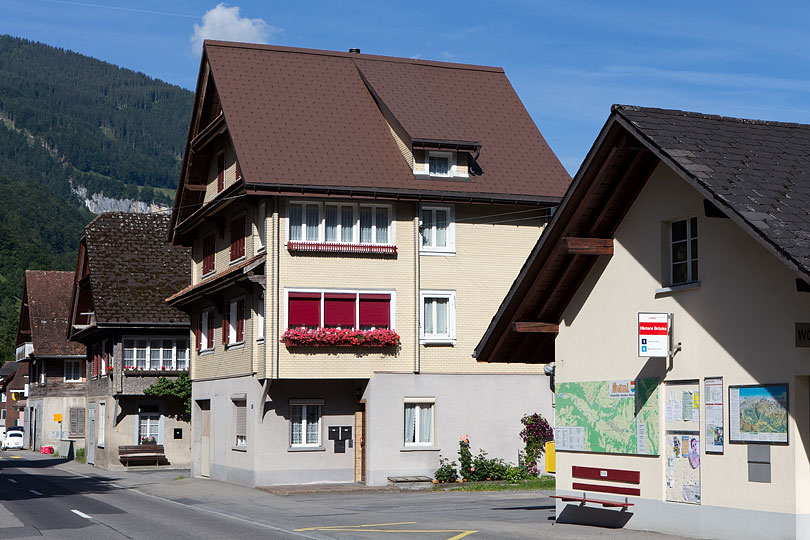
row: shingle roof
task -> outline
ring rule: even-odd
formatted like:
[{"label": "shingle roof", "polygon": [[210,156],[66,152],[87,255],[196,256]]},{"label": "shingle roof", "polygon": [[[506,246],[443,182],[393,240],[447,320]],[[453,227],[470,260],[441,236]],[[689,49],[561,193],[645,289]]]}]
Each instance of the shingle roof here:
[{"label": "shingle roof", "polygon": [[758,234],[795,262],[806,274],[810,274],[810,166],[810,125],[741,119],[681,111],[627,106],[614,106],[614,111],[629,121],[641,135],[656,147],[678,167],[714,195],[719,206],[731,209]]},{"label": "shingle roof", "polygon": [[[205,50],[242,171],[250,183],[375,188],[381,190],[420,190],[464,194],[504,194],[555,199],[562,195],[571,179],[543,138],[500,68],[495,68],[326,51],[209,41],[205,42]],[[471,177],[469,182],[417,180],[399,150],[372,92],[388,107],[410,138],[481,142],[480,164],[485,174]]]},{"label": "shingle roof", "polygon": [[67,340],[67,329],[69,314],[69,308],[73,284],[74,273],[57,271],[38,271],[28,270],[25,274],[25,291],[32,335],[31,340],[36,356],[81,355],[85,353],[85,347],[81,344]]},{"label": "shingle roof", "polygon": [[84,231],[96,323],[188,323],[188,318],[186,314],[166,304],[164,299],[190,283],[190,249],[170,245],[166,241],[170,216],[161,214],[141,214],[112,212],[100,215],[87,225]]}]

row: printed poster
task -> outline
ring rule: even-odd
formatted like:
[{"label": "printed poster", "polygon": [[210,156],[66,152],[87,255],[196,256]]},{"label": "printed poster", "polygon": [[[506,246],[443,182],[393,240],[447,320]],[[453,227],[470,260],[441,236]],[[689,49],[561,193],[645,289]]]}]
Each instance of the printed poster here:
[{"label": "printed poster", "polygon": [[724,451],[724,429],[723,406],[723,380],[721,376],[718,378],[708,378],[704,379],[705,426],[704,447],[706,453],[718,453],[722,454]]},{"label": "printed poster", "polygon": [[766,385],[736,386],[729,386],[730,442],[754,443],[788,443],[788,384],[783,384]]}]

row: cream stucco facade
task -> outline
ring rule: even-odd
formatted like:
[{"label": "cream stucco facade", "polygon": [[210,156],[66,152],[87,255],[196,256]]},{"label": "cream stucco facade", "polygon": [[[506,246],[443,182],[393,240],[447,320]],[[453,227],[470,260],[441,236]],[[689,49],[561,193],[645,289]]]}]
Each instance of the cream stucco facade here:
[{"label": "cream stucco facade", "polygon": [[[558,494],[583,494],[572,487],[572,466],[640,471],[640,497],[629,497],[635,506],[628,511],[598,510],[585,517],[567,503],[558,503],[558,516],[590,522],[609,520],[631,527],[708,538],[810,538],[810,349],[795,346],[795,323],[810,321],[810,306],[807,293],[797,292],[796,273],[730,219],[705,217],[703,197],[667,166],[660,163],[614,234],[614,255],[600,257],[565,310],[556,341],[556,383],[657,378],[665,383],[659,387],[660,456],[646,456],[557,452]],[[705,378],[723,377],[725,442],[723,454],[707,454],[702,447],[700,458],[700,505],[665,501],[666,462],[664,452],[665,384],[674,381],[698,380],[702,390]],[[770,444],[770,482],[749,480],[748,444],[730,442],[729,389],[731,385],[782,384],[789,385],[788,444]],[[670,221],[697,216],[699,283],[672,291],[661,291],[668,283],[666,253],[669,247],[666,231]],[[638,357],[637,315],[641,311],[673,314],[673,340],[683,346],[672,359]],[[705,409],[701,403],[701,434],[705,437]]]}]

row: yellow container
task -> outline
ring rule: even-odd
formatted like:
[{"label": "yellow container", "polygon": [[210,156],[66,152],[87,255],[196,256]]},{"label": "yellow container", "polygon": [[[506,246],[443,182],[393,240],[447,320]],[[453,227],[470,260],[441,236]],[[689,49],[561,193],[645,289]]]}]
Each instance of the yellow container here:
[{"label": "yellow container", "polygon": [[545,468],[546,472],[551,473],[556,473],[556,463],[555,442],[551,441],[546,443],[545,448]]}]

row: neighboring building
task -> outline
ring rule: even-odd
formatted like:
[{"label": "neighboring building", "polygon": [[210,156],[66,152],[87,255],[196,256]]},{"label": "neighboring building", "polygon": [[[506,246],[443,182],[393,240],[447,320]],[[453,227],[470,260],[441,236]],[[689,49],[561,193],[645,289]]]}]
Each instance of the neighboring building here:
[{"label": "neighboring building", "polygon": [[167,305],[163,298],[189,283],[189,250],[167,244],[169,216],[163,214],[103,213],[86,226],[80,239],[78,260],[70,303],[69,338],[86,345],[87,399],[87,461],[102,468],[113,469],[124,466],[120,459],[120,447],[151,443],[165,446],[165,465],[188,468],[190,456],[190,429],[182,403],[175,399],[143,395],[143,391],[162,377],[175,378],[189,369],[189,323],[185,314]]},{"label": "neighboring building", "polygon": [[24,425],[25,417],[24,413],[27,393],[28,368],[26,360],[18,362],[5,362],[0,369],[0,428],[0,432],[5,432],[5,428],[11,426]]},{"label": "neighboring building", "polygon": [[[555,362],[556,393],[557,495],[568,498],[557,502],[557,520],[616,525],[702,538],[810,538],[810,348],[810,249],[810,125],[758,121],[616,105],[547,230],[534,249],[477,349],[478,360],[493,362],[526,361],[526,350],[537,363]],[[633,504],[624,510],[605,508],[582,498]],[[516,333],[520,325],[532,325],[538,333]],[[660,352],[650,353],[660,340]]]},{"label": "neighboring building", "polygon": [[[324,51],[210,41],[205,44],[189,136],[172,220],[172,242],[193,248],[192,285],[169,298],[169,303],[190,312],[196,346],[192,355],[194,452],[192,473],[248,485],[362,481],[379,486],[395,475],[433,475],[441,454],[455,457],[460,435],[469,434],[474,448],[516,462],[522,414],[537,412],[552,417],[550,393],[536,391],[543,370],[528,364],[502,368],[474,362],[471,349],[571,179],[541,136],[501,69]],[[368,346],[368,339],[378,339],[382,347]]]},{"label": "neighboring building", "polygon": [[84,419],[86,406],[85,361],[84,347],[67,339],[67,323],[73,280],[73,272],[27,270],[25,276],[17,337],[17,347],[27,361],[29,378],[27,410],[28,444],[33,449],[38,449],[43,445],[51,445],[59,451],[61,442],[72,441],[74,449],[84,448]]}]

